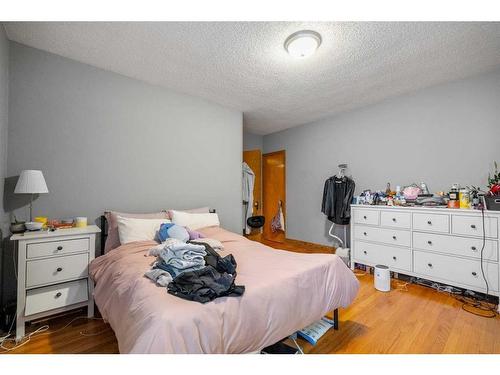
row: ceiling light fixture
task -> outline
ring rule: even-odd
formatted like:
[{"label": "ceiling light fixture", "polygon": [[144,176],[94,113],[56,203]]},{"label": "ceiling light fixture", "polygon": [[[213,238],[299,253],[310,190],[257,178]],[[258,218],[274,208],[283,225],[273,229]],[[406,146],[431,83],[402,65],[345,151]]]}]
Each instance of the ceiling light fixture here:
[{"label": "ceiling light fixture", "polygon": [[310,30],[302,30],[296,32],[292,34],[285,40],[284,47],[287,52],[293,57],[298,58],[306,58],[312,56],[321,44],[322,40],[320,34],[314,31]]}]

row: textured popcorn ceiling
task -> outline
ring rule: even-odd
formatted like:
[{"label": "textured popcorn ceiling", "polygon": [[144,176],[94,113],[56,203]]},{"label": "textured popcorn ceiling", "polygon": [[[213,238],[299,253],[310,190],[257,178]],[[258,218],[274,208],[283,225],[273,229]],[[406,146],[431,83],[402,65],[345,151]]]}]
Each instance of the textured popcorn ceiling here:
[{"label": "textured popcorn ceiling", "polygon": [[[244,112],[245,129],[255,133],[266,134],[313,121],[421,88],[491,70],[500,65],[500,23],[360,23],[216,22],[201,23],[177,22],[147,23],[16,23],[5,23],[9,39],[105,69],[185,93],[201,97]],[[282,47],[287,35],[301,29],[313,29],[322,34],[323,42],[317,53],[307,60],[292,59]]]}]

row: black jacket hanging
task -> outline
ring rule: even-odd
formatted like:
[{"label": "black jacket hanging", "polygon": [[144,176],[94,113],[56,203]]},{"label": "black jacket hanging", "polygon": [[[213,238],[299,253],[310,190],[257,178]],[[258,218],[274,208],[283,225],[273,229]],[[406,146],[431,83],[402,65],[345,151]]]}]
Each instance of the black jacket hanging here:
[{"label": "black jacket hanging", "polygon": [[350,218],[350,205],[354,194],[355,184],[351,178],[347,177],[342,177],[332,176],[325,181],[322,203],[322,207],[321,211],[327,216],[329,220],[339,225],[345,225],[349,224]]}]

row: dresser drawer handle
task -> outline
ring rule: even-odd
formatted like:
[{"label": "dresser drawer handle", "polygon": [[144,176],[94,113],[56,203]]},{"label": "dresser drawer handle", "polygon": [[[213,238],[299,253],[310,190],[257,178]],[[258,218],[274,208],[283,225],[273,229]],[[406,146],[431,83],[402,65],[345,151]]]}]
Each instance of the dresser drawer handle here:
[{"label": "dresser drawer handle", "polygon": [[59,266],[56,270],[57,272],[61,272],[63,269],[60,267]]},{"label": "dresser drawer handle", "polygon": [[398,238],[396,236],[392,236],[393,240],[396,240]]},{"label": "dresser drawer handle", "polygon": [[428,267],[431,268],[433,267],[432,263],[428,263]]},{"label": "dresser drawer handle", "polygon": [[396,256],[391,257],[394,258],[392,259],[396,261],[397,259],[397,257]]},{"label": "dresser drawer handle", "polygon": [[62,296],[62,294],[63,293],[59,292],[55,295],[55,298],[58,298]]},{"label": "dresser drawer handle", "polygon": [[473,251],[477,251],[477,248],[474,246],[472,246],[471,249]]},{"label": "dresser drawer handle", "polygon": [[428,240],[430,241],[427,241],[428,245],[432,245],[432,241]]},{"label": "dresser drawer handle", "polygon": [[477,273],[476,272],[472,272],[472,275],[476,277],[477,275]]},{"label": "dresser drawer handle", "polygon": [[362,233],[365,235],[363,236],[367,236],[367,232]]},{"label": "dresser drawer handle", "polygon": [[396,218],[392,218],[392,221],[395,222],[396,222]]},{"label": "dresser drawer handle", "polygon": [[362,218],[366,220],[367,218],[367,216],[362,216],[364,217]]},{"label": "dresser drawer handle", "polygon": [[57,251],[59,251],[63,249],[63,246],[58,246],[57,249]]},{"label": "dresser drawer handle", "polygon": [[432,225],[432,223],[430,220],[428,221],[427,222],[428,225]]},{"label": "dresser drawer handle", "polygon": [[367,252],[367,251],[363,251],[363,252],[366,256]]},{"label": "dresser drawer handle", "polygon": [[471,227],[472,229],[476,229],[476,225],[472,224]]}]

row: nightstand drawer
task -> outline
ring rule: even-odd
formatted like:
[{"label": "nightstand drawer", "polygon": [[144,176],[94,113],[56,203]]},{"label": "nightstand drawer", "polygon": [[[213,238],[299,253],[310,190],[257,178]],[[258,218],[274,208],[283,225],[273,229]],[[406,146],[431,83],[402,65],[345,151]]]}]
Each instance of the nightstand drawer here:
[{"label": "nightstand drawer", "polygon": [[56,283],[67,280],[88,276],[88,254],[80,254],[37,260],[31,260],[26,263],[26,287],[28,288],[43,285]]},{"label": "nightstand drawer", "polygon": [[88,300],[88,292],[87,279],[81,280],[31,290],[27,291],[26,298],[25,315],[30,315],[63,307],[86,301]]},{"label": "nightstand drawer", "polygon": [[33,243],[29,243],[27,246],[27,258],[30,259],[34,258],[50,256],[55,255],[61,255],[70,253],[81,252],[89,251],[89,238],[80,238],[82,239],[77,239],[54,241],[49,242]]}]

